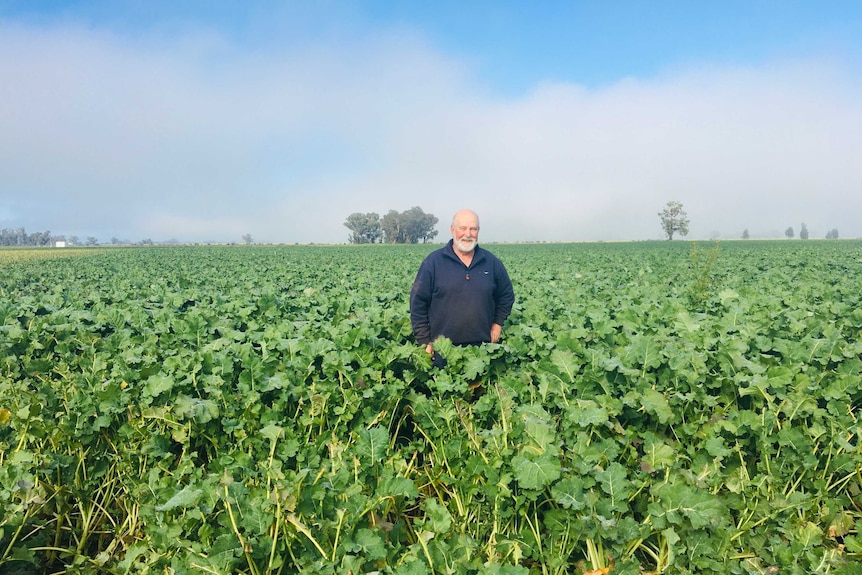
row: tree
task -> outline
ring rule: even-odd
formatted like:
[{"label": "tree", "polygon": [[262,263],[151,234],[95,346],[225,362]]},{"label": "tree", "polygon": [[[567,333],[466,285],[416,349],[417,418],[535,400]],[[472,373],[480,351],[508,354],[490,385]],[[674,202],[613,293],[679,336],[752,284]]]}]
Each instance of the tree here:
[{"label": "tree", "polygon": [[252,235],[247,233],[242,236],[242,240],[244,241],[246,245],[250,245],[254,242],[253,241]]},{"label": "tree", "polygon": [[356,244],[377,243],[383,236],[383,232],[379,214],[372,212],[368,213],[354,213],[349,216],[343,225],[352,231],[348,239],[350,243]]},{"label": "tree", "polygon": [[675,201],[669,201],[663,211],[658,213],[660,217],[662,226],[668,240],[672,240],[675,233],[678,233],[683,236],[687,235],[689,222],[686,212],[684,211],[682,203]]},{"label": "tree", "polygon": [[96,237],[92,236],[88,236],[86,240],[86,245],[90,246],[94,246],[98,244],[98,240]]},{"label": "tree", "polygon": [[434,227],[439,221],[437,217],[432,214],[427,214],[418,206],[410,209],[401,214],[405,224],[405,229],[407,237],[407,243],[419,243],[420,239],[424,243],[437,236],[438,232]]},{"label": "tree", "polygon": [[826,239],[838,239],[839,236],[837,227],[827,232]]},{"label": "tree", "polygon": [[424,243],[437,236],[438,232],[434,227],[439,221],[437,217],[432,214],[427,214],[419,207],[414,207],[402,213],[392,210],[382,217],[381,224],[385,242],[390,243],[419,243],[420,239]]},{"label": "tree", "polygon": [[794,231],[792,227],[788,227],[785,231],[785,236],[789,239],[793,238],[794,236]]},{"label": "tree", "polygon": [[806,240],[809,239],[809,233],[806,224],[803,222],[801,225],[799,235],[800,239]]},{"label": "tree", "polygon": [[383,236],[383,241],[387,243],[405,243],[405,235],[402,230],[402,223],[400,213],[395,210],[390,210],[381,218],[381,225]]},{"label": "tree", "polygon": [[5,228],[0,231],[0,245],[7,246],[13,246],[26,245],[27,241],[27,235],[24,227],[15,229]]},{"label": "tree", "polygon": [[743,230],[742,239],[749,239],[750,235],[749,234],[749,230],[747,229]]}]

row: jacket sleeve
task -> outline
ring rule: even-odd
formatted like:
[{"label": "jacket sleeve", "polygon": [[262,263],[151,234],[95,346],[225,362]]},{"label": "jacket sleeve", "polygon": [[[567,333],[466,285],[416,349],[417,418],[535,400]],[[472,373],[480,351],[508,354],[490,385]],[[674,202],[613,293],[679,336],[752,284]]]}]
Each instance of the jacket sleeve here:
[{"label": "jacket sleeve", "polygon": [[413,284],[410,295],[410,318],[414,336],[420,345],[425,345],[431,342],[429,314],[433,282],[433,273],[427,261],[422,263]]},{"label": "jacket sleeve", "polygon": [[495,280],[496,286],[494,295],[495,303],[494,323],[503,325],[510,314],[515,300],[513,285],[503,264],[498,260]]}]

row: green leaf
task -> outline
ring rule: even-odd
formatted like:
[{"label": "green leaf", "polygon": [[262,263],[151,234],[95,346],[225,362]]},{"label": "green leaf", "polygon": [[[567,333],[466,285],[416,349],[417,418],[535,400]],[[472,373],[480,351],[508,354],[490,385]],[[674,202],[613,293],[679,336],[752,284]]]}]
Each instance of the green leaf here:
[{"label": "green leaf", "polygon": [[862,553],[862,536],[856,535],[849,535],[843,538],[846,549],[849,553],[853,553],[857,554]]},{"label": "green leaf", "polygon": [[421,521],[421,525],[431,532],[441,534],[446,533],[451,529],[452,523],[452,518],[445,506],[441,505],[436,499],[427,499],[423,501],[423,507],[425,511],[425,518]]},{"label": "green leaf", "polygon": [[397,497],[414,498],[419,496],[419,492],[413,480],[407,477],[403,477],[388,475],[380,480],[376,493],[378,497],[384,498],[393,497]]},{"label": "green leaf", "polygon": [[807,521],[794,528],[791,532],[794,542],[800,545],[805,549],[817,546],[821,544],[823,537],[823,533],[819,526],[811,521]]},{"label": "green leaf", "polygon": [[689,312],[685,310],[681,310],[676,314],[675,319],[676,320],[674,324],[678,331],[684,334],[690,334],[700,330],[701,324],[694,318],[693,318]]},{"label": "green leaf", "polygon": [[651,335],[638,334],[632,337],[631,343],[625,348],[624,353],[625,358],[629,365],[636,365],[646,369],[653,369],[659,367],[663,361],[663,357],[659,346],[655,340],[655,336]]},{"label": "green leaf", "polygon": [[171,390],[174,385],[174,380],[164,374],[160,373],[148,378],[145,384],[142,392],[144,396],[156,397]]},{"label": "green leaf", "polygon": [[583,480],[577,476],[564,479],[555,484],[551,491],[555,501],[567,509],[578,510],[585,508],[583,484]]},{"label": "green leaf", "polygon": [[356,451],[359,456],[368,458],[373,462],[379,462],[385,455],[389,445],[389,437],[387,429],[381,426],[375,426],[368,429],[363,429],[359,434],[356,444]]},{"label": "green leaf", "polygon": [[718,294],[722,305],[726,306],[732,301],[739,299],[740,295],[735,291],[731,289],[723,289]]},{"label": "green leaf", "polygon": [[424,561],[414,557],[408,557],[393,570],[393,575],[431,575],[427,565]]},{"label": "green leaf", "polygon": [[223,571],[232,571],[237,558],[241,556],[242,552],[242,547],[234,533],[223,533],[217,537],[210,549],[207,550],[207,558],[211,565],[218,568]]},{"label": "green leaf", "polygon": [[665,483],[653,489],[659,500],[649,505],[649,513],[659,519],[666,519],[670,524],[682,525],[686,519],[695,530],[709,526],[713,527],[727,523],[727,509],[716,496],[706,491],[675,483]]},{"label": "green leaf", "polygon": [[673,417],[673,413],[665,396],[661,393],[651,388],[644,391],[642,396],[643,408],[648,412],[656,415],[662,424],[669,422]]},{"label": "green leaf", "polygon": [[644,456],[641,461],[643,470],[652,473],[654,471],[672,467],[676,459],[676,453],[673,448],[653,434],[649,434],[644,443]]},{"label": "green leaf", "polygon": [[196,398],[181,394],[176,399],[173,410],[176,415],[181,418],[188,418],[193,420],[197,423],[203,424],[213,420],[219,417],[220,412],[218,404],[212,400]]},{"label": "green leaf", "polygon": [[190,508],[196,506],[204,493],[203,489],[187,486],[176,493],[166,502],[162,505],[155,507],[159,511],[169,511],[178,508]]},{"label": "green leaf", "polygon": [[487,372],[490,358],[484,347],[480,346],[471,346],[463,349],[464,360],[463,367],[463,374],[464,378],[471,381],[483,375]]},{"label": "green leaf", "polygon": [[604,471],[597,471],[596,478],[603,491],[611,498],[610,503],[613,508],[617,510],[623,510],[625,502],[631,493],[629,483],[626,476],[626,470],[620,463],[614,462],[609,465]]},{"label": "green leaf", "polygon": [[545,451],[555,440],[555,431],[553,426],[549,422],[550,418],[549,414],[541,406],[531,405],[523,407],[520,411],[524,422],[524,432],[540,453]]},{"label": "green leaf", "polygon": [[580,427],[601,426],[607,424],[609,420],[609,414],[607,409],[599,405],[594,400],[578,400],[569,406],[566,412],[566,418],[568,422],[574,423]]},{"label": "green leaf", "polygon": [[364,555],[366,559],[370,560],[385,559],[386,555],[386,545],[379,532],[364,528],[358,530],[354,538],[354,542]]},{"label": "green leaf", "polygon": [[550,359],[552,363],[558,370],[560,374],[565,376],[566,381],[573,384],[580,368],[577,362],[575,354],[570,351],[558,349],[554,349],[551,353]]},{"label": "green leaf", "polygon": [[272,442],[276,442],[281,435],[282,435],[284,431],[283,427],[274,424],[270,424],[260,429],[261,434]]},{"label": "green leaf", "polygon": [[706,451],[712,456],[720,460],[733,453],[733,451],[727,447],[724,438],[720,437],[710,437],[705,443]]},{"label": "green leaf", "polygon": [[512,460],[512,466],[514,470],[516,479],[522,488],[536,490],[541,489],[557,480],[561,474],[561,465],[558,458],[547,453],[533,459],[522,456],[515,456]]}]

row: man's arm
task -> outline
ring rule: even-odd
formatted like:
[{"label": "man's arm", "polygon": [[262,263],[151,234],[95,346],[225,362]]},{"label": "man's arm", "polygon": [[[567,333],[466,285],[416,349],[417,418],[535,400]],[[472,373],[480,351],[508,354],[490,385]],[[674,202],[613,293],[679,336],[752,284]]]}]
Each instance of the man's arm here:
[{"label": "man's arm", "polygon": [[510,314],[515,300],[513,285],[503,264],[498,261],[495,281],[496,285],[494,294],[495,306],[494,320],[491,333],[492,341],[494,341],[494,325],[498,326],[501,330],[503,325]]},{"label": "man's arm", "polygon": [[432,286],[432,277],[425,262],[422,263],[413,284],[410,295],[410,318],[414,336],[419,344],[426,346],[426,350],[430,353],[434,350],[431,346],[429,314]]}]

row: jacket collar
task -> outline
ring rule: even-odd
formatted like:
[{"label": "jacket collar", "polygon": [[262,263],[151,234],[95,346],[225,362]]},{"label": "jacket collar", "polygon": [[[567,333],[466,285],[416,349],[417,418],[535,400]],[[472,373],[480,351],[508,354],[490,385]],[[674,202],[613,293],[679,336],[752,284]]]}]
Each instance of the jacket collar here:
[{"label": "jacket collar", "polygon": [[[450,239],[444,248],[444,252],[448,257],[452,258],[463,265],[463,263],[455,252],[454,243],[454,239]],[[483,259],[484,259],[483,249],[477,244],[474,249],[474,254],[473,259],[469,267],[472,267]]]}]

